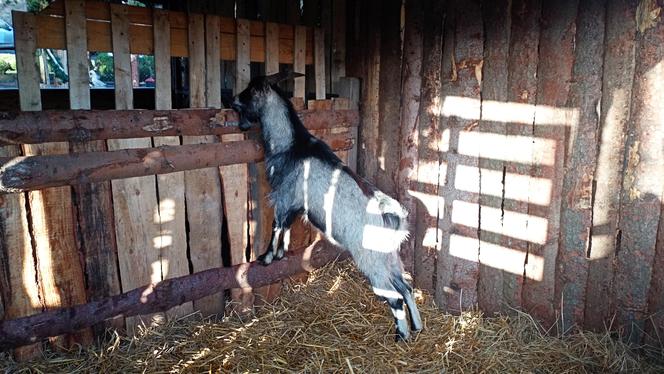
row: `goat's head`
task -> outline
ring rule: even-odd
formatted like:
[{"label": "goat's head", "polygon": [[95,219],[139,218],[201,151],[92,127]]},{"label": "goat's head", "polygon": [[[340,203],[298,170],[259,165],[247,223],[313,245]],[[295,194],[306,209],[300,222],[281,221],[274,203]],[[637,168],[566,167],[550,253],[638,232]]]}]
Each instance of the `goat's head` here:
[{"label": "goat's head", "polygon": [[250,82],[247,88],[234,97],[232,107],[239,115],[240,119],[239,124],[239,128],[244,131],[250,129],[251,123],[259,120],[265,106],[269,99],[279,97],[273,86],[284,80],[300,77],[305,75],[289,71],[284,71],[271,75],[254,77]]}]

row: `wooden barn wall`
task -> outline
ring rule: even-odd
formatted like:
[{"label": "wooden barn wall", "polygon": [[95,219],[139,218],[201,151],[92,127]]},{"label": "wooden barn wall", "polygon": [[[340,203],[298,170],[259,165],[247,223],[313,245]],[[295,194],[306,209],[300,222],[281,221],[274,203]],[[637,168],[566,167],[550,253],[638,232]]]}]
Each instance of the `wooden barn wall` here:
[{"label": "wooden barn wall", "polygon": [[[358,80],[346,77],[346,0],[306,0],[301,8],[300,1],[247,1],[162,2],[163,10],[77,0],[57,0],[39,14],[14,12],[19,90],[2,92],[0,108],[9,111],[37,111],[49,109],[122,109],[223,108],[231,95],[243,89],[254,75],[277,72],[287,66],[307,76],[283,84],[286,90],[293,93],[296,110],[309,109],[327,111],[357,109]],[[91,184],[50,188],[0,195],[0,319],[14,319],[48,310],[98,300],[145,285],[215,267],[234,265],[253,260],[267,248],[273,214],[266,197],[269,190],[262,162],[119,179]],[[152,316],[120,318],[78,332],[50,339],[57,345],[88,344],[108,327],[131,329],[142,321],[148,323],[200,311],[206,314],[223,313],[229,300],[240,313],[279,294],[280,283],[255,290],[247,289],[224,291]],[[166,136],[143,138],[86,141],[0,146],[0,157],[58,154],[240,141],[251,135],[233,133],[219,136]],[[36,48],[66,49],[68,54],[69,90],[41,90],[35,64]],[[88,72],[88,51],[114,52],[115,90],[90,90]],[[132,54],[150,54],[155,56],[156,84],[155,89],[133,89],[131,58]],[[298,220],[292,229],[291,248],[302,248],[316,238],[310,228]],[[357,137],[357,128],[344,123],[313,130],[318,135]],[[42,346],[38,343],[15,350],[18,359],[38,356]],[[355,169],[357,150],[347,147],[337,153]]]},{"label": "wooden barn wall", "polygon": [[618,330],[630,341],[660,344],[664,326],[664,203],[664,23],[661,0],[570,0],[551,2],[538,0],[486,1],[368,1],[352,0],[347,3],[348,74],[362,79],[359,171],[382,189],[401,200],[411,211],[412,240],[402,247],[402,256],[417,285],[432,293],[440,307],[456,313],[478,306],[487,314],[523,309],[560,335],[579,327]]}]

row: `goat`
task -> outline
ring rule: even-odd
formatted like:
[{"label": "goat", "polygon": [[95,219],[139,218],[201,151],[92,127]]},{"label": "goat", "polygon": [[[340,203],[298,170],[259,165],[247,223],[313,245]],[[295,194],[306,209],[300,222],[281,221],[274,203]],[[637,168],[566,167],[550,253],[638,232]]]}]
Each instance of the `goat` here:
[{"label": "goat", "polygon": [[232,108],[239,113],[239,128],[244,131],[250,129],[253,122],[260,122],[268,179],[272,190],[269,197],[274,209],[272,237],[265,253],[257,259],[261,264],[266,265],[282,258],[289,245],[291,224],[299,216],[322,232],[331,243],[349,251],[355,263],[372,285],[373,292],[390,306],[396,325],[396,340],[407,340],[411,336],[403,303],[409,308],[410,328],[417,333],[422,329],[422,323],[412,292],[412,288],[403,277],[403,267],[398,251],[402,242],[408,237],[407,212],[398,202],[382,192],[348,168],[332,151],[328,145],[308,132],[299,118],[290,101],[276,85],[281,81],[303,75],[290,72],[282,72],[269,76],[254,77],[246,89],[234,97]]}]

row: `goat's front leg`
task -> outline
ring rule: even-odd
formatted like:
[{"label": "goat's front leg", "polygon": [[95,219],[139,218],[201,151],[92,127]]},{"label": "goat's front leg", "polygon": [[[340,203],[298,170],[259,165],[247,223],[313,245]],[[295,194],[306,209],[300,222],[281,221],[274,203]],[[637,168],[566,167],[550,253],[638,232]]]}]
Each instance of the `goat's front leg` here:
[{"label": "goat's front leg", "polygon": [[289,248],[290,242],[290,227],[298,214],[298,212],[289,212],[286,214],[279,214],[275,209],[275,219],[272,226],[272,236],[268,247],[266,251],[263,255],[259,256],[258,261],[265,266],[270,264],[274,260],[278,260],[282,259]]},{"label": "goat's front leg", "polygon": [[275,219],[272,225],[272,233],[270,241],[266,250],[264,254],[258,257],[258,262],[265,266],[269,265],[273,260],[276,256],[280,238],[283,230],[277,224],[277,220]]}]

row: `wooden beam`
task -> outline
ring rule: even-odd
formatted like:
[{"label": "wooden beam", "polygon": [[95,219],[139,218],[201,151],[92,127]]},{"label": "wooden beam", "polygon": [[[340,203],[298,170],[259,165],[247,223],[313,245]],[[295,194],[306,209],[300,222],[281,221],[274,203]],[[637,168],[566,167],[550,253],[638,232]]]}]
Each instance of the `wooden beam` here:
[{"label": "wooden beam", "polygon": [[320,28],[315,28],[315,57],[315,84],[316,100],[324,100],[326,97],[326,82],[325,78],[326,72],[324,36],[325,38],[324,30]]},{"label": "wooden beam", "polygon": [[185,302],[192,301],[228,288],[249,287],[260,287],[303,272],[309,272],[333,261],[347,258],[348,254],[325,242],[319,241],[303,249],[288,252],[284,259],[275,262],[268,267],[253,263],[246,263],[230,267],[215,268],[189,275],[165,280],[159,283],[152,283],[106,299],[68,308],[59,309],[27,317],[11,320],[0,321],[0,349],[33,343],[43,338],[76,330],[116,316],[134,316],[160,312]]},{"label": "wooden beam", "polygon": [[[293,71],[299,73],[305,74],[305,58],[307,51],[307,47],[305,42],[306,38],[306,27],[302,26],[295,26],[294,56]],[[294,79],[294,87],[293,96],[302,98],[306,100],[305,83],[306,77],[299,77]]]}]

